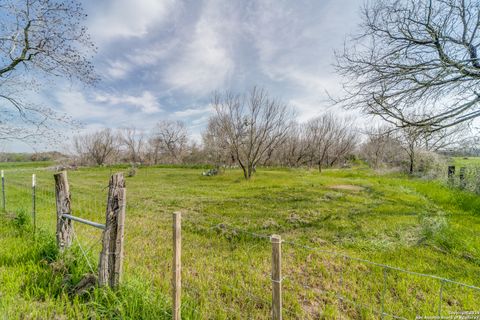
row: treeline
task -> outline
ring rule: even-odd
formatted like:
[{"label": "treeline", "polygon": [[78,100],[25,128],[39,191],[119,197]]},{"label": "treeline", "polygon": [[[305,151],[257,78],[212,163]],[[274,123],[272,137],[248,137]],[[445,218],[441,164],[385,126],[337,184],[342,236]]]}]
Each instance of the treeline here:
[{"label": "treeline", "polygon": [[105,129],[92,133],[74,136],[73,145],[76,161],[81,165],[92,164],[99,165],[112,163],[125,162],[147,164],[178,164],[207,163],[216,166],[239,166],[243,170],[245,178],[250,178],[258,166],[282,166],[297,167],[304,166],[315,167],[319,169],[343,164],[353,155],[357,145],[360,141],[352,120],[338,117],[328,113],[302,124],[295,123],[292,109],[281,102],[272,98],[262,89],[255,88],[245,95],[236,95],[229,93],[215,95],[213,101],[214,111],[202,136],[202,143],[196,143],[190,139],[185,124],[180,121],[163,120],[158,123],[151,132],[146,133],[134,128],[123,128],[115,130]]},{"label": "treeline", "polygon": [[184,122],[165,120],[158,122],[151,132],[145,132],[132,128],[124,128],[115,130],[107,129],[74,137],[73,144],[76,163],[83,165],[98,165],[122,162],[137,164],[210,164],[217,167],[226,166],[237,166],[242,169],[245,178],[249,179],[259,166],[310,167],[316,168],[321,172],[322,168],[346,165],[349,159],[360,158],[374,168],[387,167],[399,168],[410,173],[419,172],[426,172],[441,163],[437,152],[458,143],[465,132],[462,128],[446,129],[431,132],[420,128],[383,126],[362,130],[356,127],[353,119],[338,116],[332,113],[326,113],[303,123],[296,122],[292,109],[280,101],[269,96],[265,90],[255,88],[248,93],[239,96],[231,93],[215,94],[212,100],[213,112],[203,133],[201,143],[191,141]]},{"label": "treeline", "polygon": [[19,162],[42,161],[56,161],[67,157],[60,152],[53,151],[49,152],[27,153],[16,153],[0,152],[0,162]]}]

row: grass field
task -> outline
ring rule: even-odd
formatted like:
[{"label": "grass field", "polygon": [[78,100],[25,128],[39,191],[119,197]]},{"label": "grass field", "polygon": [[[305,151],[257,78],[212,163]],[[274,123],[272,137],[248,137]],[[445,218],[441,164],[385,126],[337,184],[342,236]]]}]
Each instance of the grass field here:
[{"label": "grass field", "polygon": [[[480,292],[453,284],[385,268],[348,257],[360,258],[416,272],[434,275],[480,287],[480,198],[472,193],[449,189],[440,183],[409,178],[401,175],[380,175],[363,166],[347,169],[332,169],[319,173],[314,170],[261,169],[251,181],[244,181],[239,170],[228,170],[220,176],[204,177],[200,168],[156,167],[140,168],[136,176],[127,179],[127,215],[125,233],[125,257],[123,285],[117,292],[98,288],[83,295],[74,294],[73,287],[90,268],[76,242],[72,249],[61,255],[56,251],[54,239],[55,217],[52,171],[38,170],[37,233],[34,241],[29,220],[31,208],[30,177],[33,170],[24,165],[19,169],[6,169],[7,211],[0,219],[0,313],[7,319],[169,319],[171,306],[170,291],[172,245],[171,214],[179,209],[183,214],[183,319],[269,319],[271,295],[270,264],[271,246],[268,238],[261,235],[279,234],[283,237],[284,319],[379,319],[381,312],[410,319],[416,316],[448,315],[453,311],[480,311]],[[73,214],[103,223],[108,178],[111,173],[128,169],[116,168],[88,168],[69,172]],[[99,250],[100,231],[75,223],[76,234],[95,271]]]}]

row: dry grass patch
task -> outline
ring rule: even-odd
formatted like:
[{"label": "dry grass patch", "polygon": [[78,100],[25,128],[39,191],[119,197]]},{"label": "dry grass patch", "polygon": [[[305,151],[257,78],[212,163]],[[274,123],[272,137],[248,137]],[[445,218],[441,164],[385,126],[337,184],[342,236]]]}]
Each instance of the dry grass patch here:
[{"label": "dry grass patch", "polygon": [[333,186],[328,186],[328,188],[338,190],[342,190],[358,192],[365,190],[365,188],[360,186],[354,185],[331,185]]}]

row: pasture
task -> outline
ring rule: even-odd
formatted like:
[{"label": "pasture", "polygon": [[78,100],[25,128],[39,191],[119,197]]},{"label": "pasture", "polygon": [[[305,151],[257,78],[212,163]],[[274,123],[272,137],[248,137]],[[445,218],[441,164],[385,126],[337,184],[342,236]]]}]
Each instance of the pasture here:
[{"label": "pasture", "polygon": [[[42,319],[171,319],[172,212],[179,211],[183,213],[182,314],[184,319],[268,319],[270,315],[271,291],[271,246],[268,236],[279,233],[283,240],[283,261],[284,319],[369,319],[392,315],[409,319],[419,316],[449,315],[454,312],[479,310],[480,291],[461,287],[456,284],[382,267],[386,265],[414,272],[433,275],[480,287],[480,197],[471,193],[448,188],[440,182],[410,178],[400,174],[379,174],[360,164],[352,168],[323,170],[260,168],[251,181],[245,181],[240,170],[228,169],[219,176],[202,177],[202,167],[141,167],[135,176],[126,178],[127,190],[124,275],[122,287],[116,291],[98,288],[79,294],[74,287],[85,273],[95,270],[100,247],[100,231],[75,223],[77,240],[71,249],[60,255],[55,248],[55,201],[53,189],[53,171],[46,169],[36,170],[23,163],[20,167],[5,167],[7,199],[5,213],[0,214],[0,313],[7,318]],[[106,187],[110,173],[129,170],[125,167],[84,168],[68,172],[72,195],[72,214],[100,222],[105,220]],[[37,232],[32,235],[30,181],[32,172],[37,174]]]}]

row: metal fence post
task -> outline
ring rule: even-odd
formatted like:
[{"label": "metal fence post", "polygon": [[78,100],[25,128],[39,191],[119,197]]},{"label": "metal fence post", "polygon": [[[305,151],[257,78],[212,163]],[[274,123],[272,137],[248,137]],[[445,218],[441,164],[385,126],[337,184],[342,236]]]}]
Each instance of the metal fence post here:
[{"label": "metal fence post", "polygon": [[173,320],[181,320],[181,213],[176,211],[173,215],[173,275],[172,279],[173,295]]},{"label": "metal fence post", "polygon": [[7,210],[6,209],[5,191],[5,185],[4,170],[1,170],[1,174],[2,190],[2,203],[3,211]]},{"label": "metal fence post", "polygon": [[271,235],[272,251],[272,272],[271,276],[272,286],[272,320],[282,320],[282,291],[281,284],[282,280],[281,273],[281,236],[277,235]]},{"label": "metal fence post", "polygon": [[33,227],[33,235],[35,239],[36,225],[36,175],[34,174],[32,174],[32,209]]},{"label": "metal fence post", "polygon": [[460,187],[461,189],[465,189],[467,184],[466,181],[466,167],[461,167],[460,170],[459,177],[460,183]]},{"label": "metal fence post", "polygon": [[454,185],[455,167],[455,166],[448,166],[448,183],[450,187],[453,187]]}]

